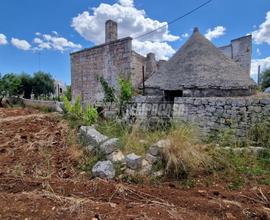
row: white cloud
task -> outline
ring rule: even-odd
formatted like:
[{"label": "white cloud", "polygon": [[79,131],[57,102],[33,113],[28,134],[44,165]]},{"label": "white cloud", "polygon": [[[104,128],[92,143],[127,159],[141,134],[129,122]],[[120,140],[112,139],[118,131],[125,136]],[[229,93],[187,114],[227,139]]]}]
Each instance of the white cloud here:
[{"label": "white cloud", "polygon": [[206,34],[205,35],[206,38],[211,41],[212,39],[217,38],[224,35],[226,30],[226,28],[222,26],[217,26],[213,29],[208,29]]},{"label": "white cloud", "polygon": [[[40,34],[38,38],[36,36],[33,41],[36,45],[37,46],[33,49],[35,50],[52,49],[63,52],[63,51],[76,49],[80,49],[83,47],[79,44],[76,44],[70,41],[63,37],[58,36],[58,33],[56,32],[55,31],[54,35],[46,34]],[[56,35],[57,33],[57,37]]]},{"label": "white cloud", "polygon": [[133,47],[135,51],[139,51],[140,53],[141,54],[145,56],[147,53],[151,52],[155,53],[156,57],[156,58],[164,60],[166,60],[172,56],[175,52],[175,50],[169,45],[165,42],[157,42],[145,41],[143,42],[135,40],[133,42]]},{"label": "white cloud", "polygon": [[[157,58],[167,57],[169,53],[173,50],[169,45],[168,42],[179,40],[179,36],[173,35],[169,33],[167,22],[161,22],[157,20],[152,19],[147,16],[144,10],[140,10],[134,7],[134,0],[118,0],[120,1],[112,5],[108,4],[102,3],[97,7],[92,9],[92,13],[85,11],[73,18],[71,26],[83,37],[87,40],[91,41],[95,44],[99,44],[104,43],[105,39],[105,27],[104,27],[106,20],[111,19],[117,22],[118,26],[119,38],[130,36],[134,38],[141,35],[154,30],[158,28],[162,28],[157,31],[144,37],[137,39],[134,45],[135,50],[140,53],[145,53],[147,48],[149,49],[156,48],[160,47],[160,50],[164,50],[166,44],[166,48],[170,51],[159,51],[159,55],[157,55]],[[145,48],[141,46],[145,44]],[[148,52],[153,52],[155,51],[146,51]]]},{"label": "white cloud", "polygon": [[0,45],[4,45],[8,44],[7,37],[3,34],[0,33]]},{"label": "white cloud", "polygon": [[258,70],[258,66],[261,66],[261,72],[265,70],[270,68],[270,57],[267,57],[263,59],[256,59],[252,60],[251,69],[251,77],[256,80],[257,80]]},{"label": "white cloud", "polygon": [[21,40],[16,38],[12,38],[11,41],[12,45],[13,45],[17,48],[21,50],[25,50],[26,51],[31,49],[31,45],[25,40]]},{"label": "white cloud", "polygon": [[259,29],[253,32],[253,37],[255,41],[257,44],[266,43],[270,45],[270,11],[268,11],[266,15],[266,19],[265,20],[259,27]]},{"label": "white cloud", "polygon": [[182,38],[186,38],[190,36],[189,35],[188,33],[185,33],[181,35]]}]

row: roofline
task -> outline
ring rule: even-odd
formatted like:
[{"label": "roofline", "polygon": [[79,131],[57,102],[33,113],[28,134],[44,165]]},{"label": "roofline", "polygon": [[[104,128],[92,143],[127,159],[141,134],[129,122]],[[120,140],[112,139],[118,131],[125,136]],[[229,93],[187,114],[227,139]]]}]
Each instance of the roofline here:
[{"label": "roofline", "polygon": [[91,47],[92,48],[86,48],[82,50],[70,53],[70,55],[72,55],[80,53],[91,50],[106,46],[106,45],[118,43],[122,41],[130,40],[134,39],[130,37],[126,37],[124,38],[123,38],[113,41],[106,43],[105,43]]},{"label": "roofline", "polygon": [[252,34],[251,34],[244,36],[231,40],[231,42],[241,40],[239,39],[250,38],[252,39]]}]

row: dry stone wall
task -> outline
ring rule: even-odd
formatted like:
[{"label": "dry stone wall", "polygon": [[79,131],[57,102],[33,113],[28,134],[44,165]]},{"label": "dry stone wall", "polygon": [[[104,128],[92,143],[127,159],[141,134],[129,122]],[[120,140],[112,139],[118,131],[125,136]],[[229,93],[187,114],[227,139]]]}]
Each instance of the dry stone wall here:
[{"label": "dry stone wall", "polygon": [[162,97],[156,97],[137,97],[129,106],[127,113],[128,118],[144,119],[159,118],[170,118],[177,122],[184,121],[193,123],[199,126],[204,133],[207,133],[226,128],[232,128],[236,130],[236,134],[240,137],[244,137],[252,125],[266,118],[270,118],[270,96],[231,97],[215,97],[195,98],[187,97],[175,98],[174,103],[169,103],[162,101]]}]

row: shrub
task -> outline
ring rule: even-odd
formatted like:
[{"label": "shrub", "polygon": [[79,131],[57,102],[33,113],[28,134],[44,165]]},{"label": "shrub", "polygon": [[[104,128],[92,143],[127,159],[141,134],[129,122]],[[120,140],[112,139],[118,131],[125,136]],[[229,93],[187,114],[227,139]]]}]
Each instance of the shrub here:
[{"label": "shrub", "polygon": [[75,119],[81,119],[83,115],[83,111],[82,107],[80,103],[80,97],[79,95],[76,99],[75,103],[73,103],[75,104],[71,106],[70,113],[71,117]]},{"label": "shrub", "polygon": [[268,119],[264,119],[252,126],[249,132],[249,138],[251,142],[251,144],[258,146],[266,147],[270,147],[270,120]]},{"label": "shrub", "polygon": [[63,107],[64,109],[63,110],[65,114],[71,113],[72,106],[70,102],[66,96],[64,96],[63,99],[64,106]]},{"label": "shrub", "polygon": [[133,92],[132,84],[130,80],[127,80],[123,78],[120,78],[118,81],[120,88],[119,106],[120,110],[120,115],[122,115],[126,108],[127,103],[131,100]]},{"label": "shrub", "polygon": [[113,103],[116,99],[115,95],[114,94],[115,91],[113,87],[111,85],[110,87],[108,83],[102,76],[97,79],[100,81],[100,82],[102,86],[104,93],[104,98],[103,100],[105,103],[110,102],[108,103]]},{"label": "shrub", "polygon": [[96,108],[90,105],[88,105],[85,112],[83,114],[83,121],[85,125],[91,125],[96,122],[98,117],[98,113]]}]

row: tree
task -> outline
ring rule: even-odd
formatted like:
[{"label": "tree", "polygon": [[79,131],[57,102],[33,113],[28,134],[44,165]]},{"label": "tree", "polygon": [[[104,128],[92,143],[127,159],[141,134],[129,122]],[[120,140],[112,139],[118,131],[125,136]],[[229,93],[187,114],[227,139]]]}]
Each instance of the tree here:
[{"label": "tree", "polygon": [[42,95],[49,97],[53,92],[54,94],[54,81],[52,77],[49,73],[45,73],[40,71],[36,73],[34,73],[33,81],[33,93],[35,96],[37,98]]},{"label": "tree", "polygon": [[8,97],[15,96],[19,96],[21,93],[21,89],[20,91],[21,85],[21,80],[19,76],[13,73],[7,73],[9,74],[5,74],[2,78],[2,84],[4,96],[10,96]]},{"label": "tree", "polygon": [[131,99],[133,94],[133,90],[131,81],[129,80],[123,79],[125,78],[120,78],[118,81],[120,88],[119,106],[120,110],[120,114],[121,116],[124,110],[125,112],[126,106]]},{"label": "tree", "polygon": [[31,97],[32,92],[33,88],[33,81],[32,77],[29,74],[23,73],[20,76],[21,84],[20,91],[21,89],[21,94],[23,94],[23,98],[28,99],[32,98]]},{"label": "tree", "polygon": [[263,71],[262,76],[262,83],[261,85],[263,90],[264,90],[269,87],[270,87],[270,69],[266,69],[268,70]]}]

